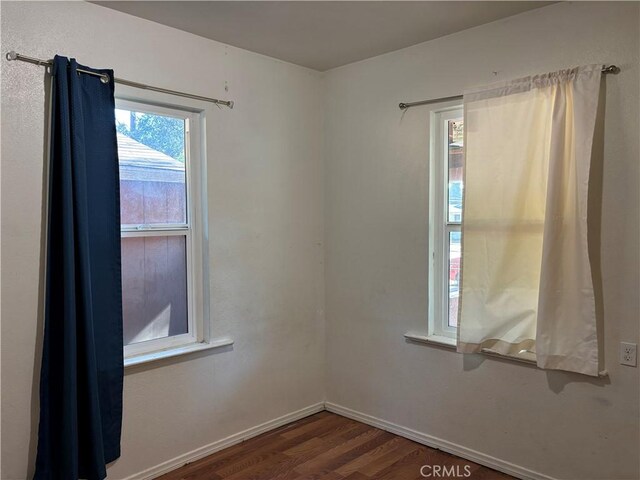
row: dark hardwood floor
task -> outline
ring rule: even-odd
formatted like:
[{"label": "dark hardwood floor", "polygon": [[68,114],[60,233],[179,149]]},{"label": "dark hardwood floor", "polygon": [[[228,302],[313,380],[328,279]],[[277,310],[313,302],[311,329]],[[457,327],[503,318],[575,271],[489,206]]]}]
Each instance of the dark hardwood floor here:
[{"label": "dark hardwood floor", "polygon": [[[292,423],[228,448],[197,461],[186,465],[160,477],[161,480],[347,480],[375,480],[436,479],[505,480],[514,478],[504,474],[440,451],[422,445],[382,430],[325,411]],[[431,465],[422,471],[432,477],[421,476],[420,470],[423,465]]]}]

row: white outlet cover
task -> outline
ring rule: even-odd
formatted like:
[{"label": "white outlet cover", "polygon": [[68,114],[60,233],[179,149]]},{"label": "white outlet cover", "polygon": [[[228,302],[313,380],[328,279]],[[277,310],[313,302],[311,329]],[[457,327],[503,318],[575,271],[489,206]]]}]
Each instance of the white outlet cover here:
[{"label": "white outlet cover", "polygon": [[620,365],[626,365],[635,367],[637,364],[637,344],[631,343],[621,342],[620,347]]}]

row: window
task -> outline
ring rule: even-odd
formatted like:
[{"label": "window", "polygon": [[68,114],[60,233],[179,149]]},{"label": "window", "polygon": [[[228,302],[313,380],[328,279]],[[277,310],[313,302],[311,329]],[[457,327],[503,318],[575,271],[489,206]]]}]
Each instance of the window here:
[{"label": "window", "polygon": [[203,169],[198,140],[200,121],[198,113],[118,100],[116,111],[116,118],[120,176],[122,267],[123,310],[125,359],[173,349],[205,341],[207,327],[204,289],[206,268],[203,268],[203,227],[204,183],[199,183]]},{"label": "window", "polygon": [[430,187],[430,256],[431,260],[430,273],[430,306],[429,335],[436,340],[440,338],[447,343],[452,343],[446,339],[456,338],[461,260],[461,229],[463,196],[464,132],[463,109],[458,107],[432,113],[432,141],[430,171],[431,182]]}]

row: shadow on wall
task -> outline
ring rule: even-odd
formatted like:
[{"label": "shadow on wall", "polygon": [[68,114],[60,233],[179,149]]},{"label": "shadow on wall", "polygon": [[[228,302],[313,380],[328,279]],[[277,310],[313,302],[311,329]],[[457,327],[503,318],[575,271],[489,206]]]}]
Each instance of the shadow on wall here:
[{"label": "shadow on wall", "polygon": [[51,99],[51,90],[52,84],[50,74],[45,70],[44,75],[44,108],[43,145],[45,145],[43,152],[42,187],[41,222],[39,275],[38,294],[34,363],[30,404],[31,409],[30,437],[28,451],[28,461],[27,478],[32,478],[35,472],[35,464],[37,449],[39,418],[39,389],[44,331],[45,276],[46,272],[46,254],[48,213],[47,209],[49,188],[48,176],[49,156],[49,126]]},{"label": "shadow on wall", "polygon": [[[609,377],[593,377],[577,373],[558,370],[544,370],[550,390],[557,394],[561,393],[567,384],[574,383],[587,383],[599,387],[603,387],[611,383]],[[480,354],[465,354],[463,357],[463,367],[464,371],[469,371],[477,369],[486,361],[499,361],[513,363],[515,360]],[[520,367],[534,369],[539,369],[534,363],[521,363]]]},{"label": "shadow on wall", "polygon": [[588,242],[589,254],[595,298],[596,324],[598,339],[599,355],[598,362],[600,371],[606,369],[604,353],[604,302],[601,260],[601,234],[604,166],[604,144],[606,97],[606,87],[607,75],[603,75],[600,87],[598,107],[595,126],[589,183],[587,210]]},{"label": "shadow on wall", "polygon": [[[599,366],[599,372],[606,369],[604,353],[604,317],[605,313],[601,261],[601,229],[603,190],[605,118],[606,104],[606,83],[607,75],[603,75],[600,86],[599,101],[595,125],[589,182],[589,187],[587,207],[587,228],[589,256],[595,300],[596,326],[598,338]],[[561,393],[569,383],[588,383],[595,386],[602,387],[611,384],[610,377],[592,377],[568,372],[551,370],[546,372],[548,387],[555,393]]]}]

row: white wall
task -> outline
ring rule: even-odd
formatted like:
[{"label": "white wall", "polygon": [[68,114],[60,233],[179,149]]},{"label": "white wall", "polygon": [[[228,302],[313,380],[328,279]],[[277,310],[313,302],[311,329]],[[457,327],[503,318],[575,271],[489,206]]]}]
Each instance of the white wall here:
[{"label": "white wall", "polygon": [[[639,478],[639,394],[638,369],[617,365],[618,342],[638,340],[639,300],[639,107],[639,5],[635,3],[576,3],[557,4],[330,71],[325,78],[325,211],[327,355],[327,401],[413,429],[553,477],[574,480],[615,480]],[[404,342],[404,332],[427,330],[428,113],[424,107],[401,112],[397,103],[459,94],[465,88],[587,63],[615,63],[623,69],[620,75],[607,77],[602,212],[601,257],[604,297],[606,366],[611,376],[605,380],[591,380],[582,376],[558,372],[546,372],[520,364],[476,356],[463,356],[445,349]]]},{"label": "white wall", "polygon": [[[60,52],[90,65],[112,67],[120,77],[237,101],[236,110],[207,108],[211,302],[215,334],[236,339],[233,350],[196,355],[129,372],[126,377],[123,455],[109,470],[109,478],[120,479],[244,429],[323,400],[327,375],[327,400],[555,477],[576,480],[638,479],[638,369],[617,366],[618,341],[638,341],[639,233],[638,4],[558,4],[321,74],[85,3],[1,3],[3,53],[9,49],[47,59]],[[464,357],[443,349],[405,343],[402,333],[425,329],[427,306],[427,113],[421,107],[400,113],[397,102],[457,94],[466,87],[591,62],[617,63],[624,72],[607,78],[601,248],[604,297],[607,380],[595,380],[482,357]],[[2,71],[2,480],[23,479],[31,472],[37,425],[37,385],[43,165],[44,73],[40,67],[2,61]],[[325,284],[327,313],[326,371],[324,318]]]},{"label": "white wall", "polygon": [[[236,109],[207,108],[211,299],[214,335],[232,337],[236,342],[232,350],[194,355],[129,372],[125,378],[123,456],[109,468],[109,478],[120,479],[237,432],[321,401],[324,394],[322,97],[321,76],[316,72],[228,46],[84,2],[2,3],[2,54],[11,49],[43,59],[61,53],[93,67],[113,67],[119,77],[209,96],[236,100]],[[44,68],[2,59],[2,407],[2,480],[23,479],[31,472],[37,425],[37,350],[43,168]]]}]

